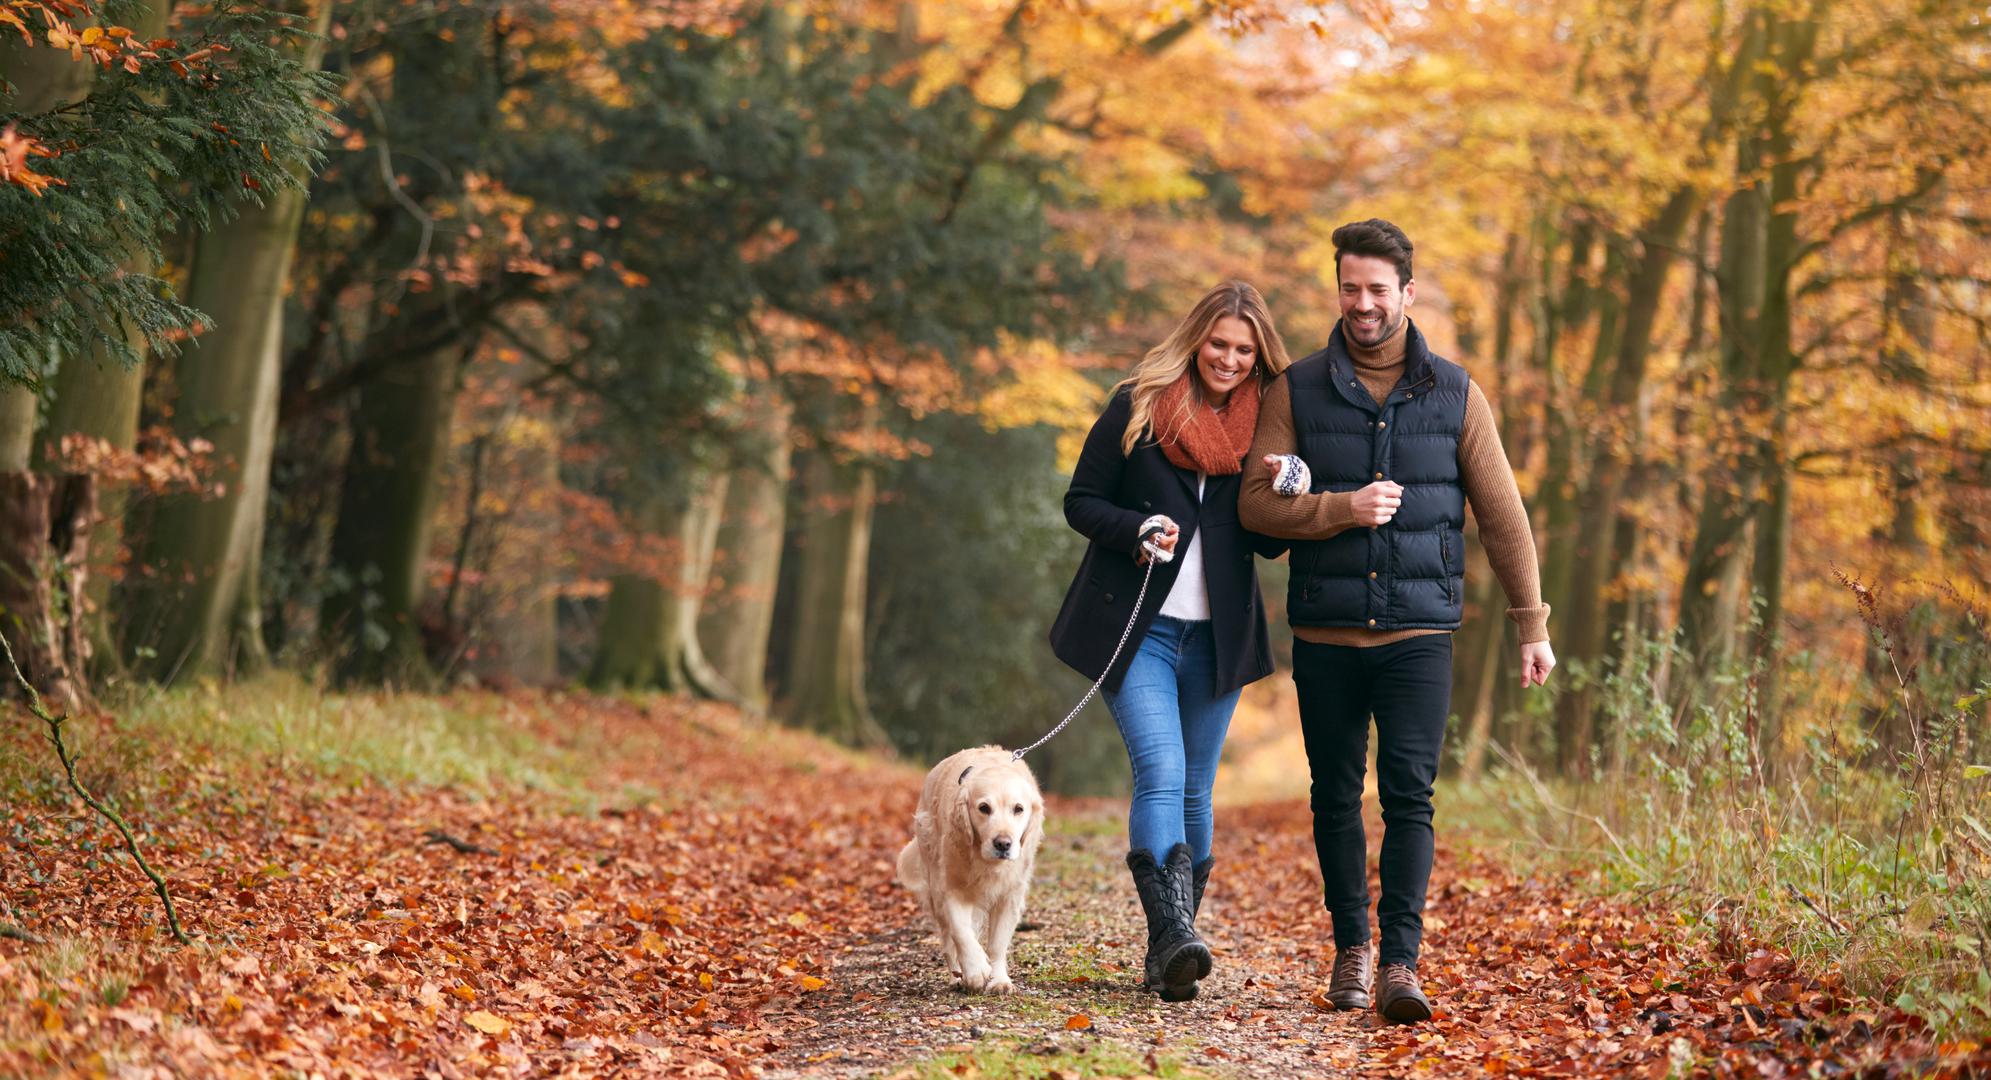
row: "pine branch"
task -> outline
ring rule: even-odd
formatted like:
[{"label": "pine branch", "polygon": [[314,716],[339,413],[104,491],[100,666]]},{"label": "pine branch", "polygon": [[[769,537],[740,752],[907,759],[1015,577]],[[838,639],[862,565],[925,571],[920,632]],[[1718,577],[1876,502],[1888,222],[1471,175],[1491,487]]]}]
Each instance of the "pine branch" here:
[{"label": "pine branch", "polygon": [[168,925],[176,941],[185,946],[192,941],[181,927],[165,881],[143,856],[127,824],[117,813],[101,803],[85,788],[76,775],[76,760],[63,740],[62,729],[69,719],[68,715],[54,716],[45,707],[38,692],[22,671],[5,636],[0,634],[0,652],[4,654],[15,680],[25,693],[28,710],[47,725],[50,739],[63,766],[70,787],[92,809],[112,823],[123,838],[127,851],[153,885],[163,904]]}]

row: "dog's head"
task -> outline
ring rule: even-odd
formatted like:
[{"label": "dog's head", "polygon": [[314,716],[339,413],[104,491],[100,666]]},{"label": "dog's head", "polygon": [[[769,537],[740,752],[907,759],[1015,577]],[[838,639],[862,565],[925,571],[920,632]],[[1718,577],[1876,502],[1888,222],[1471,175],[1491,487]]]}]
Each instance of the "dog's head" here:
[{"label": "dog's head", "polygon": [[964,818],[979,855],[993,861],[1011,860],[1033,852],[1042,833],[1043,801],[1029,768],[1018,761],[970,767],[959,780],[958,811]]}]

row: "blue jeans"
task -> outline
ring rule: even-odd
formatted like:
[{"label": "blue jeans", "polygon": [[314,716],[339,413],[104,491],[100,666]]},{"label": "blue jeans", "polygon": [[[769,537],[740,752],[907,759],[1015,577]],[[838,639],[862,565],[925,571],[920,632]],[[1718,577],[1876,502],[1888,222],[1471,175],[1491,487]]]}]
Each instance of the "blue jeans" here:
[{"label": "blue jeans", "polygon": [[1214,642],[1210,623],[1157,616],[1130,664],[1119,691],[1104,695],[1128,750],[1133,778],[1133,792],[1129,817],[1129,850],[1147,850],[1160,862],[1177,843],[1187,843],[1197,864],[1210,857],[1213,837],[1212,792],[1220,754],[1240,690],[1216,696]]}]

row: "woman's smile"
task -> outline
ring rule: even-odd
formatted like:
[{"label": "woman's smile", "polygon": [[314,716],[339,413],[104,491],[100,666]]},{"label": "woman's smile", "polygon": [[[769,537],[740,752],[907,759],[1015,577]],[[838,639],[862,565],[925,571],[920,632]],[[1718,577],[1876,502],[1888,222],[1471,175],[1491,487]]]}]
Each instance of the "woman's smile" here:
[{"label": "woman's smile", "polygon": [[1217,320],[1201,347],[1197,350],[1195,364],[1205,398],[1214,407],[1221,407],[1227,400],[1229,395],[1255,367],[1259,350],[1256,334],[1249,323],[1235,316],[1226,316]]}]

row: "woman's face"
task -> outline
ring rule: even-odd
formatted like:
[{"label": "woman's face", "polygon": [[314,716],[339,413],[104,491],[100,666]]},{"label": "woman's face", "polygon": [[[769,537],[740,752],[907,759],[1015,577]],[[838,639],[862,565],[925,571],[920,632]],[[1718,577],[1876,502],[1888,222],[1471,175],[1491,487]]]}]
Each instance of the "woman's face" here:
[{"label": "woman's face", "polygon": [[1202,390],[1212,406],[1220,406],[1226,402],[1230,393],[1252,373],[1258,358],[1259,344],[1251,324],[1236,316],[1224,316],[1215,323],[1197,352],[1196,367]]}]

